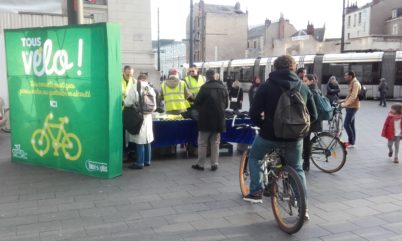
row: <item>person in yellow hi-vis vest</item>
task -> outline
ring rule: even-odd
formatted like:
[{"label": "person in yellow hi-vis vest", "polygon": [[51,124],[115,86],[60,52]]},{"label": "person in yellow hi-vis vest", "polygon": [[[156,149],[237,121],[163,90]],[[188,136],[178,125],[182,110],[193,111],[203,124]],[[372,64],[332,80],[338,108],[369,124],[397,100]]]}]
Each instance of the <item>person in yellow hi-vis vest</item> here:
[{"label": "person in yellow hi-vis vest", "polygon": [[205,82],[205,77],[199,74],[198,73],[197,67],[194,65],[192,65],[189,70],[188,73],[189,73],[185,78],[185,82],[191,94],[192,94],[194,99],[195,99],[201,87],[206,81]]},{"label": "person in yellow hi-vis vest", "polygon": [[123,74],[121,82],[122,82],[122,105],[124,109],[124,100],[126,96],[126,91],[128,83],[133,80],[134,70],[131,66],[127,65],[123,67]]},{"label": "person in yellow hi-vis vest", "polygon": [[162,83],[161,88],[161,95],[164,101],[165,105],[165,109],[167,114],[180,114],[187,111],[190,106],[187,99],[192,98],[192,94],[189,91],[184,81],[178,79],[178,73],[176,69],[170,69],[168,78]]},{"label": "person in yellow hi-vis vest", "polygon": [[[125,67],[124,65],[123,71],[121,83],[122,83],[122,111],[124,108],[124,101],[126,97],[126,90],[129,83],[130,82],[136,83],[136,81],[137,80],[133,79],[134,71],[133,67],[126,65]],[[123,129],[123,162],[128,162],[128,151],[129,153],[128,147],[128,143],[126,140],[126,132],[124,128]]]}]

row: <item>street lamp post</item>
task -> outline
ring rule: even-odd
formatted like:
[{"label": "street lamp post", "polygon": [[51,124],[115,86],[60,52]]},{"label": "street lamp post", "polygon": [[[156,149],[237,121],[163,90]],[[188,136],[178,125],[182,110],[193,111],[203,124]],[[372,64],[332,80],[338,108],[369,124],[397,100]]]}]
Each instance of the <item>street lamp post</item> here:
[{"label": "street lamp post", "polygon": [[158,33],[157,41],[158,47],[157,53],[158,63],[158,71],[160,71],[160,66],[161,68],[160,63],[160,37],[159,33],[160,35],[159,26],[159,7],[157,13],[158,29],[157,27]]},{"label": "street lamp post", "polygon": [[191,67],[193,64],[193,41],[194,43],[193,34],[193,0],[190,0],[190,18],[189,22],[190,26],[190,35],[189,52],[190,52],[189,57],[189,63]]},{"label": "street lamp post", "polygon": [[345,39],[345,0],[343,0],[343,4],[342,17],[342,25],[341,42],[341,53],[345,52],[344,51]]},{"label": "street lamp post", "polygon": [[68,21],[68,25],[83,24],[83,0],[67,0],[67,5]]}]

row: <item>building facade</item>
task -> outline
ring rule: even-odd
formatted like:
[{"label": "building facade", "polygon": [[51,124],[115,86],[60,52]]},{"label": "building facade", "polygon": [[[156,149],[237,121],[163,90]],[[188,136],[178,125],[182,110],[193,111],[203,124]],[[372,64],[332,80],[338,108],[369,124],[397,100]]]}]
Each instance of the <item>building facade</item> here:
[{"label": "building facade", "polygon": [[290,37],[297,32],[296,28],[281,14],[279,21],[275,22],[271,22],[270,20],[266,20],[264,25],[252,28],[248,31],[247,52],[247,57],[251,58],[255,57],[270,56],[274,56],[277,51],[279,50],[275,47],[275,43],[279,43],[284,40]]},{"label": "building facade", "polygon": [[[248,18],[248,14],[242,11],[241,11],[239,2],[234,6],[230,6],[209,4],[205,4],[203,0],[200,0],[200,2],[195,4],[193,12],[194,14],[193,20],[194,56],[194,62],[203,61],[213,61],[240,58],[244,58],[247,41]],[[189,18],[188,18],[186,27],[187,31],[187,40],[190,40],[190,31]],[[189,41],[187,41],[187,53],[189,53]]]},{"label": "building facade", "polygon": [[374,51],[378,50],[389,51],[402,50],[402,33],[400,33],[401,28],[402,0],[373,0],[373,1],[359,8],[356,4],[354,4],[347,6],[345,17],[345,30],[344,34],[345,38],[345,51]]},{"label": "building facade", "polygon": [[386,33],[387,35],[398,36],[402,36],[402,8],[396,8],[398,9],[393,9],[391,14],[391,18],[386,21]]},{"label": "building facade", "polygon": [[[160,39],[160,69],[161,77],[164,79],[168,78],[168,71],[172,68],[176,68],[181,74],[183,70],[183,64],[187,62],[186,55],[186,44],[183,42],[172,40]],[[153,47],[155,55],[155,69],[158,65],[158,51],[157,46],[158,42],[153,40]],[[183,78],[183,76],[180,77]]]}]

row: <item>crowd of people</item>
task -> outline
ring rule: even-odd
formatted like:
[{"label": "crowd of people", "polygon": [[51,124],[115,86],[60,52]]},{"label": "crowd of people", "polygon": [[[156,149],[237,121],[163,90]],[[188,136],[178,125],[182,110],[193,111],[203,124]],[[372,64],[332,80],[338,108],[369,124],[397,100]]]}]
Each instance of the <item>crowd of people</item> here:
[{"label": "crowd of people", "polygon": [[[290,166],[294,168],[300,177],[306,194],[307,189],[305,173],[310,167],[310,133],[322,131],[322,126],[314,99],[322,94],[317,85],[317,79],[315,75],[306,73],[304,68],[296,69],[296,61],[290,55],[284,55],[277,58],[274,63],[274,70],[269,75],[268,80],[262,81],[257,75],[252,81],[252,86],[248,91],[250,107],[250,117],[254,125],[258,126],[260,130],[251,147],[249,157],[250,181],[250,193],[243,199],[255,203],[261,203],[263,194],[260,161],[268,151],[279,148]],[[198,129],[198,158],[196,163],[191,166],[194,170],[205,171],[208,145],[211,153],[210,167],[213,172],[219,168],[219,154],[220,134],[225,131],[225,111],[228,107],[233,110],[241,110],[243,102],[243,90],[238,79],[228,79],[226,87],[220,79],[219,75],[212,70],[207,70],[205,76],[199,74],[196,66],[191,66],[185,78],[181,81],[177,70],[171,68],[168,78],[161,83],[160,97],[163,101],[166,114],[182,114],[186,112],[195,112]],[[275,132],[275,115],[278,115],[277,110],[278,103],[283,93],[296,88],[309,114],[310,128],[305,135],[294,138],[279,137]],[[348,84],[348,91],[345,99],[339,99],[340,87],[335,75],[330,77],[327,85],[326,96],[330,102],[339,104],[346,112],[344,126],[348,139],[345,145],[349,148],[354,148],[356,144],[355,116],[360,107],[359,94],[362,88],[353,71],[347,71],[343,77]],[[135,142],[137,151],[136,160],[129,168],[140,169],[151,164],[151,144],[153,140],[151,112],[144,115],[144,121],[138,134],[134,135],[125,132],[124,142]],[[134,73],[132,67],[126,66],[123,72],[122,88],[123,92],[124,107],[132,105],[139,101],[141,95],[146,89],[150,89],[150,95],[157,99],[158,94],[147,81],[147,75],[139,75],[137,80],[132,77]],[[394,162],[399,163],[398,156],[400,137],[402,133],[402,105],[396,104],[391,106],[391,111],[384,125],[382,135],[388,139],[389,157],[394,156]],[[384,78],[378,87],[381,98],[380,106],[386,106],[386,94],[389,89]],[[310,218],[306,213],[306,219]]]}]

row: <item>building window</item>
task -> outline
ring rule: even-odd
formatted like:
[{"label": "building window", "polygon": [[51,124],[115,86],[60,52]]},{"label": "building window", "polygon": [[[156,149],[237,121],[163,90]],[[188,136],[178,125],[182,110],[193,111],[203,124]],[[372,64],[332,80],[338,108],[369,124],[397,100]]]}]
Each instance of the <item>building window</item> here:
[{"label": "building window", "polygon": [[350,39],[350,33],[347,34],[347,39]]},{"label": "building window", "polygon": [[396,18],[397,16],[397,9],[393,9],[395,10],[392,10],[392,18]]},{"label": "building window", "polygon": [[257,46],[257,41],[254,41],[254,47],[256,50]]},{"label": "building window", "polygon": [[351,16],[348,16],[348,21],[347,26],[350,27],[351,25]]},{"label": "building window", "polygon": [[357,16],[358,15],[354,14],[354,20],[353,27],[357,26],[356,25]]},{"label": "building window", "polygon": [[398,24],[394,24],[392,30],[392,35],[398,35],[399,29]]},{"label": "building window", "polygon": [[247,48],[250,48],[249,45],[250,47],[250,44],[248,40],[247,43]]},{"label": "building window", "polygon": [[362,18],[361,20],[362,16],[362,15],[361,11],[358,15],[358,24],[360,27],[361,24],[361,22]]}]

